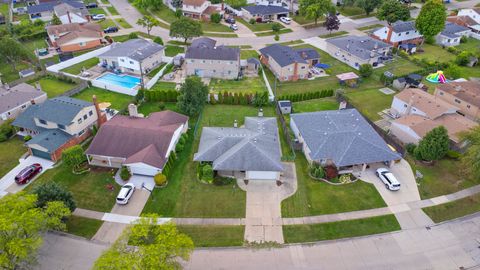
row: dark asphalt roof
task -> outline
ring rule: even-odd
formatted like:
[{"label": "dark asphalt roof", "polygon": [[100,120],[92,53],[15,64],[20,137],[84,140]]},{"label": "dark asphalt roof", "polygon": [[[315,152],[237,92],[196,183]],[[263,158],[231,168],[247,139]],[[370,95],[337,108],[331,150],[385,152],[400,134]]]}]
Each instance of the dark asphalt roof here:
[{"label": "dark asphalt roof", "polygon": [[462,26],[450,22],[446,22],[444,30],[441,33],[441,35],[451,38],[457,38],[461,36],[458,33],[470,30],[469,28]]},{"label": "dark asphalt roof", "polygon": [[246,6],[241,8],[244,9],[253,15],[269,15],[276,14],[289,13],[289,10],[283,7],[278,6],[264,5],[257,5],[253,6]]},{"label": "dark asphalt roof", "polygon": [[72,138],[73,136],[66,133],[58,129],[54,129],[52,130],[45,130],[43,131],[39,134],[35,136],[25,144],[28,145],[26,146],[36,144],[47,149],[49,153],[52,153]]},{"label": "dark asphalt roof", "polygon": [[[260,50],[261,54],[272,57],[281,67],[287,66],[294,63],[307,63],[306,59],[307,60],[313,59],[312,57],[316,56],[320,57],[318,53],[313,48],[299,49],[295,50],[290,47],[277,44],[274,44],[261,49]],[[305,58],[302,57],[305,56]]]},{"label": "dark asphalt roof", "polygon": [[30,14],[34,14],[49,11],[53,11],[55,6],[60,4],[65,3],[75,8],[82,9],[86,8],[85,7],[84,3],[80,1],[60,0],[57,1],[40,3],[40,4],[27,7],[27,12]]},{"label": "dark asphalt roof", "polygon": [[114,43],[111,48],[111,49],[100,55],[97,57],[128,57],[137,61],[140,61],[147,58],[156,53],[164,49],[164,47],[154,42],[147,40],[138,38],[140,39],[133,39],[120,43]]},{"label": "dark asphalt roof", "polygon": [[223,46],[216,46],[216,41],[212,39],[208,38],[200,38],[193,41],[192,43],[187,49],[185,56],[186,59],[197,59],[220,60],[227,60],[238,61],[240,58],[240,49]]},{"label": "dark asphalt roof", "polygon": [[328,39],[325,41],[362,59],[370,59],[373,52],[375,57],[377,55],[376,50],[381,49],[388,47],[393,47],[386,43],[376,39],[366,36],[355,36],[351,35],[349,36],[345,36],[336,38]]},{"label": "dark asphalt roof", "polygon": [[395,32],[399,33],[400,32],[414,31],[416,30],[415,25],[415,21],[398,21],[394,23],[392,23],[392,27],[394,31]]}]

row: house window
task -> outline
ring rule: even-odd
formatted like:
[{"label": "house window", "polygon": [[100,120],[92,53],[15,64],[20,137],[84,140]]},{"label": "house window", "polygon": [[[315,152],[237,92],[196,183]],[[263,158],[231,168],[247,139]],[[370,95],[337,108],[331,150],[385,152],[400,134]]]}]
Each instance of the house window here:
[{"label": "house window", "polygon": [[85,133],[85,130],[83,130],[79,132],[78,135],[79,136],[80,136]]},{"label": "house window", "polygon": [[404,104],[404,107],[407,108],[407,104]]},{"label": "house window", "polygon": [[85,114],[83,117],[84,121],[85,120],[87,119],[87,115]]},{"label": "house window", "polygon": [[457,99],[455,99],[455,102],[459,104],[461,103],[461,101]]},{"label": "house window", "polygon": [[401,36],[401,33],[399,33],[398,36]]},{"label": "house window", "polygon": [[451,39],[446,40],[449,42],[451,42]]},{"label": "house window", "polygon": [[205,63],[207,61],[203,60],[202,59],[202,63]]},{"label": "house window", "polygon": [[410,34],[408,33],[410,32],[406,32],[406,35]]},{"label": "house window", "polygon": [[89,116],[92,116],[93,115],[93,111],[89,111]]},{"label": "house window", "polygon": [[63,129],[61,130],[65,130],[66,129],[65,125],[59,124],[58,123],[58,128]]},{"label": "house window", "polygon": [[86,42],[81,42],[80,41],[79,46],[82,46],[80,47],[86,46]]},{"label": "house window", "polygon": [[39,121],[41,124],[46,125],[47,123],[48,122],[42,119],[39,119]]},{"label": "house window", "polygon": [[78,124],[81,124],[82,122],[82,118],[80,118],[77,120]]},{"label": "house window", "polygon": [[134,64],[134,62],[133,61],[129,61],[130,64]]},{"label": "house window", "polygon": [[121,62],[125,62],[125,60],[124,59],[120,59]]},{"label": "house window", "polygon": [[21,108],[24,109],[26,108],[26,105],[22,105]]}]

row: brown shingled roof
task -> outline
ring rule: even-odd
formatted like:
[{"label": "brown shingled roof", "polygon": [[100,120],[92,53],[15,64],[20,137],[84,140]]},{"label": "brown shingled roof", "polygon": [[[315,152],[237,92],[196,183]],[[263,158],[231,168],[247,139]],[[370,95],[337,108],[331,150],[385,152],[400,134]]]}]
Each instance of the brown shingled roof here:
[{"label": "brown shingled roof", "polygon": [[397,98],[408,104],[410,104],[415,107],[427,114],[428,117],[433,119],[445,113],[450,110],[458,110],[458,108],[437,97],[430,94],[420,89],[414,88],[409,88],[404,90],[395,96]]},{"label": "brown shingled roof", "polygon": [[199,6],[203,5],[206,1],[207,0],[184,0],[183,3],[183,5],[194,6]]},{"label": "brown shingled roof", "polygon": [[480,82],[472,81],[465,81],[463,82],[452,82],[445,84],[441,84],[436,87],[438,90],[446,92],[458,98],[459,99],[474,105],[480,108]]},{"label": "brown shingled roof", "polygon": [[79,37],[95,38],[102,39],[102,30],[100,25],[92,23],[83,24],[75,23],[70,23],[72,24],[53,25],[46,27],[48,35],[55,35],[60,38],[54,41],[59,45],[64,44]]},{"label": "brown shingled roof", "polygon": [[451,22],[455,24],[468,27],[469,26],[477,25],[478,23],[474,20],[468,16],[449,16],[451,17],[447,17],[447,21]]}]

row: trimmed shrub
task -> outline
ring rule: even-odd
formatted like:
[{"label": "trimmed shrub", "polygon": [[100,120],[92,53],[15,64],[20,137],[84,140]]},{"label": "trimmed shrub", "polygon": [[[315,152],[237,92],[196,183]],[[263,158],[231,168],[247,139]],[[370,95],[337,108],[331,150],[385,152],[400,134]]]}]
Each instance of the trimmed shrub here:
[{"label": "trimmed shrub", "polygon": [[23,140],[26,142],[32,139],[32,136],[28,135],[27,135],[23,137]]},{"label": "trimmed shrub", "polygon": [[167,182],[167,178],[164,174],[160,173],[159,173],[154,176],[155,185],[156,184],[158,186],[165,186]]},{"label": "trimmed shrub", "polygon": [[58,183],[52,181],[40,185],[35,187],[32,192],[37,195],[37,207],[42,208],[49,202],[58,201],[63,202],[71,211],[75,210],[76,204],[70,191],[69,191],[58,184]]},{"label": "trimmed shrub", "polygon": [[157,36],[152,40],[156,43],[162,45],[164,45],[162,38],[158,36]]},{"label": "trimmed shrub", "polygon": [[256,23],[256,20],[253,18],[252,17],[249,21],[249,23],[253,25],[254,24]]},{"label": "trimmed shrub", "polygon": [[461,153],[453,150],[449,150],[448,152],[447,150],[446,156],[451,159],[459,159],[461,157]]},{"label": "trimmed shrub", "polygon": [[175,148],[175,152],[178,153],[179,153],[183,151],[185,146],[184,145],[184,144],[179,142],[179,144],[178,142]]},{"label": "trimmed shrub", "polygon": [[128,37],[130,39],[137,39],[138,38],[138,34],[134,32],[133,32],[129,34]]},{"label": "trimmed shrub", "polygon": [[410,144],[406,144],[405,148],[406,148],[407,153],[410,153],[408,154],[413,155],[415,151],[416,145],[412,143],[408,143]]},{"label": "trimmed shrub", "polygon": [[361,66],[360,64],[359,72],[362,77],[366,78],[370,77],[373,73],[373,68],[371,64],[362,64]]},{"label": "trimmed shrub", "polygon": [[280,37],[277,33],[274,37],[275,42],[276,41],[279,41],[280,39]]},{"label": "trimmed shrub", "polygon": [[213,184],[217,186],[222,186],[230,184],[234,181],[234,179],[227,177],[222,177],[218,176],[213,179]]},{"label": "trimmed shrub", "polygon": [[122,180],[127,181],[130,179],[131,175],[131,174],[127,167],[126,166],[122,166],[120,173],[120,176]]},{"label": "trimmed shrub", "polygon": [[213,183],[212,182],[214,178],[214,175],[212,166],[209,164],[207,164],[203,166],[202,171],[202,180],[203,180],[209,183]]},{"label": "trimmed shrub", "polygon": [[210,21],[214,23],[218,23],[216,24],[220,23],[221,19],[221,15],[218,13],[213,13],[210,17]]}]

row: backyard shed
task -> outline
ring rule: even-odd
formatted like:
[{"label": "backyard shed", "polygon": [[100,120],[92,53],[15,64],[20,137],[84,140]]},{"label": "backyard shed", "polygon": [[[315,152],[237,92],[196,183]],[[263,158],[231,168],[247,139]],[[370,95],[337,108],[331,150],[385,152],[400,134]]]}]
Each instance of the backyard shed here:
[{"label": "backyard shed", "polygon": [[339,83],[342,85],[347,85],[351,87],[356,87],[358,83],[359,76],[357,75],[353,72],[349,72],[345,73],[342,73],[335,76],[339,79]]},{"label": "backyard shed", "polygon": [[292,110],[292,103],[288,100],[281,100],[277,102],[279,103],[278,104],[283,115],[284,114],[290,114]]}]

